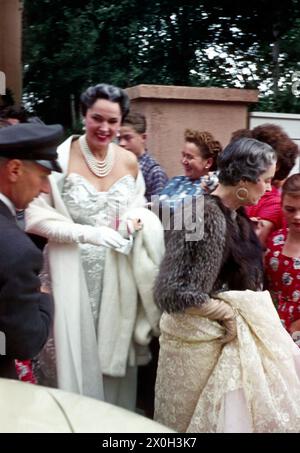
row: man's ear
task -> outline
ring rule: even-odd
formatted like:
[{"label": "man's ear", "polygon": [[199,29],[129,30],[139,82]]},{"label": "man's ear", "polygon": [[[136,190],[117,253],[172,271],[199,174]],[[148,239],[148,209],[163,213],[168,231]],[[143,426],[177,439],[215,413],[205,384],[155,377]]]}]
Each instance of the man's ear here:
[{"label": "man's ear", "polygon": [[6,165],[8,178],[12,182],[16,182],[17,180],[23,172],[23,168],[24,169],[22,161],[18,159],[9,159]]},{"label": "man's ear", "polygon": [[141,136],[144,142],[146,141],[147,137],[147,133],[142,133]]}]

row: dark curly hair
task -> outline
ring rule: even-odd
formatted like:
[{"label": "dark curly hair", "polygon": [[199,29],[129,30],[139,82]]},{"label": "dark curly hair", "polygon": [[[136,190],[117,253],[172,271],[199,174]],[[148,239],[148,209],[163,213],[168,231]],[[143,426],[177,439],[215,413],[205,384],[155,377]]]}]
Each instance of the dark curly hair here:
[{"label": "dark curly hair", "polygon": [[256,183],[261,175],[273,164],[276,162],[276,154],[272,147],[267,144],[254,139],[244,137],[233,141],[229,143],[218,157],[219,182],[228,186],[236,186],[241,180]]},{"label": "dark curly hair", "polygon": [[212,166],[210,168],[211,172],[217,169],[217,159],[219,154],[222,150],[222,147],[219,141],[216,140],[210,132],[200,132],[196,130],[186,129],[184,135],[185,140],[188,142],[194,143],[198,148],[202,157],[206,159],[211,157],[213,160]]},{"label": "dark curly hair", "polygon": [[283,181],[288,175],[295,164],[296,159],[299,154],[298,146],[284,131],[280,126],[267,123],[256,127],[251,130],[249,129],[241,129],[233,132],[231,140],[235,140],[244,137],[253,138],[268,144],[276,151],[277,157],[277,162],[276,171],[273,180]]},{"label": "dark curly hair", "polygon": [[108,84],[103,83],[91,86],[82,93],[80,97],[80,103],[82,115],[85,116],[88,109],[91,108],[98,99],[105,99],[119,104],[122,116],[122,120],[126,116],[129,110],[130,101],[128,96],[126,92],[122,89],[118,87]]}]

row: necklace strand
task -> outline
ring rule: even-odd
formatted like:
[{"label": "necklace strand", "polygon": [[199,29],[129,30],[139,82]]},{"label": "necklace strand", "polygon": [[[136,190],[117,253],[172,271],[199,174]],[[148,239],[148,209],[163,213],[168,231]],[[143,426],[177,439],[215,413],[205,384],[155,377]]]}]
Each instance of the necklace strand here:
[{"label": "necklace strand", "polygon": [[89,147],[86,139],[86,135],[84,135],[79,138],[79,143],[82,154],[86,162],[88,167],[93,174],[101,178],[107,176],[111,171],[114,164],[115,156],[115,151],[110,144],[108,150],[106,157],[102,160],[98,160],[91,151]]}]

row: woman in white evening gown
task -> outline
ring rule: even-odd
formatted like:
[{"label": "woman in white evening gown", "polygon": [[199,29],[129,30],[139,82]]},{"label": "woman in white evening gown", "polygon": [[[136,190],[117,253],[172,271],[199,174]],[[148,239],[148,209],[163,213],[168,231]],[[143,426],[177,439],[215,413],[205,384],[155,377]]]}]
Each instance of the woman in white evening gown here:
[{"label": "woman in white evening gown", "polygon": [[261,291],[263,281],[262,248],[242,207],[256,204],[266,190],[271,190],[271,181],[275,171],[276,159],[274,150],[268,145],[253,139],[243,138],[229,144],[218,157],[219,185],[211,195],[204,196],[204,203],[194,203],[191,207],[193,214],[191,218],[197,219],[202,226],[203,235],[190,241],[187,233],[191,228],[186,224],[186,230],[172,230],[169,235],[165,254],[155,286],[155,299],[159,307],[164,311],[160,322],[161,334],[155,398],[155,420],[180,432],[299,432],[300,422],[300,352],[281,324],[268,291]]},{"label": "woman in white evening gown", "polygon": [[[27,230],[48,238],[46,257],[48,262],[43,277],[44,290],[52,292],[55,300],[55,317],[51,359],[56,361],[56,380],[59,388],[93,397],[131,409],[135,409],[136,369],[138,362],[137,342],[144,348],[149,341],[153,332],[157,334],[159,311],[147,293],[147,303],[150,309],[138,307],[141,298],[135,281],[136,271],[130,257],[135,246],[134,236],[145,234],[142,230],[145,215],[149,218],[153,214],[141,208],[144,204],[144,182],[139,172],[136,157],[113,142],[119,129],[122,119],[128,111],[129,101],[127,93],[116,87],[105,84],[98,84],[87,89],[81,96],[81,107],[85,125],[85,134],[81,136],[70,136],[58,149],[59,159],[64,172],[62,176],[51,180],[51,193],[49,197],[39,197],[29,208],[26,214]],[[151,262],[150,276],[155,273],[163,250],[163,235],[159,233],[152,246],[160,248]],[[142,335],[136,335],[137,318],[147,326]],[[50,365],[42,354],[40,361],[42,372],[47,374],[45,367]],[[124,275],[127,275],[128,285],[124,285]]]}]

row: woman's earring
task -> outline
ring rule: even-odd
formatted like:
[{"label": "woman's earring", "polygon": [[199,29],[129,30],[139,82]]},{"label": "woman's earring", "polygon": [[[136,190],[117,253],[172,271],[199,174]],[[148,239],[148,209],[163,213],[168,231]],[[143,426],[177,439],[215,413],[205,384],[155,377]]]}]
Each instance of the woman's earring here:
[{"label": "woman's earring", "polygon": [[248,199],[249,193],[247,189],[248,188],[244,188],[240,187],[242,188],[237,189],[235,193],[237,198],[241,201],[246,201]]}]

